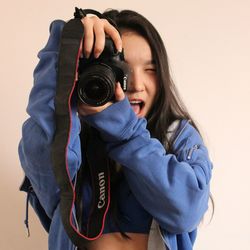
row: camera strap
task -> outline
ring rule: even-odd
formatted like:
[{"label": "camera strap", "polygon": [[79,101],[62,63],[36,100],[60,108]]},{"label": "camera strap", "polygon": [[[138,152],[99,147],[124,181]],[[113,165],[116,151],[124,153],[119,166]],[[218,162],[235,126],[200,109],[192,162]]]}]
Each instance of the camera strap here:
[{"label": "camera strap", "polygon": [[87,162],[91,171],[91,184],[93,193],[92,198],[91,211],[88,220],[88,224],[80,232],[75,215],[77,202],[84,202],[84,196],[82,201],[76,201],[76,188],[73,180],[75,177],[70,176],[68,157],[68,148],[71,138],[73,118],[78,119],[72,112],[72,107],[74,92],[76,85],[76,81],[75,76],[78,69],[78,65],[80,54],[80,45],[83,41],[84,29],[80,18],[75,17],[75,19],[72,19],[66,23],[63,29],[61,37],[58,61],[57,82],[55,101],[55,113],[56,129],[54,139],[52,146],[52,158],[53,168],[58,185],[60,189],[60,209],[62,221],[66,232],[74,244],[80,248],[84,249],[87,243],[98,238],[103,232],[106,214],[109,208],[110,200],[110,177],[108,163],[108,158],[106,155],[105,148],[99,137],[99,133],[92,128],[90,134],[88,146],[85,153]]},{"label": "camera strap", "polygon": [[86,14],[93,14],[99,17],[100,18],[107,19],[109,22],[110,23],[119,31],[117,24],[110,18],[104,16],[104,15],[97,11],[92,9],[83,9],[75,7],[75,11],[74,16],[75,18],[79,18],[80,19],[86,16],[88,15]]}]

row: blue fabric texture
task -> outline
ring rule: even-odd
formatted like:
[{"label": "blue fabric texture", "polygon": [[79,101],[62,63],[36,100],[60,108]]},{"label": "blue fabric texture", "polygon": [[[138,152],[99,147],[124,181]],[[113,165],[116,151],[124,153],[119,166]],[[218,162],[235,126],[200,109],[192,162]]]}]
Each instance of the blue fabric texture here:
[{"label": "blue fabric texture", "polygon": [[[109,156],[123,166],[124,179],[120,189],[122,199],[118,201],[122,212],[121,223],[124,232],[148,232],[153,217],[159,225],[167,250],[191,250],[195,240],[198,226],[208,207],[209,191],[209,185],[211,177],[212,166],[207,149],[195,128],[185,119],[181,120],[178,138],[175,140],[174,147],[178,154],[170,154],[157,139],[151,138],[149,131],[146,129],[147,121],[143,118],[138,119],[131,108],[127,98],[112,105],[100,113],[79,118],[74,105],[72,107],[72,128],[70,132],[70,142],[68,148],[68,161],[70,168],[70,174],[73,180],[82,162],[79,134],[81,130],[80,118],[99,130],[106,145]],[[32,203],[40,219],[44,215],[46,225],[49,232],[49,250],[74,249],[73,245],[64,230],[60,216],[59,201],[59,190],[52,170],[51,155],[51,145],[55,131],[54,108],[54,101],[56,85],[58,51],[60,35],[65,22],[61,20],[54,20],[50,27],[50,37],[45,47],[37,54],[40,60],[34,72],[34,85],[31,91],[27,111],[30,117],[23,125],[22,132],[22,137],[18,148],[21,165],[33,188]],[[116,231],[108,218],[105,226],[104,233]],[[38,214],[41,209],[36,209],[37,203],[42,207],[43,214]],[[86,189],[86,200],[89,193]],[[123,201],[125,196],[128,202]],[[51,222],[48,227],[48,218]]]}]

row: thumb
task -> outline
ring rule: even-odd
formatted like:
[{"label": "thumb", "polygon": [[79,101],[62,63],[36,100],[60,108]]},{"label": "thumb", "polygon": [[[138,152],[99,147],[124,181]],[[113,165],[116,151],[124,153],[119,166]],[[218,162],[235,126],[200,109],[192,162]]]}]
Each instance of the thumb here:
[{"label": "thumb", "polygon": [[123,91],[119,82],[116,83],[115,93],[116,101],[122,101],[125,97],[124,91]]}]

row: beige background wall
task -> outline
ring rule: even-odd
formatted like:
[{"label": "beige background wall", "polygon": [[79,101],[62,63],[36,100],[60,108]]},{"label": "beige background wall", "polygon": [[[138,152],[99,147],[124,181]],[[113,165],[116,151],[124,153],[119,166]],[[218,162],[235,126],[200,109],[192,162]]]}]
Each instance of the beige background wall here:
[{"label": "beige background wall", "polygon": [[23,222],[25,213],[25,195],[17,190],[23,177],[17,153],[17,147],[21,134],[21,125],[28,116],[25,111],[29,94],[33,81],[32,76],[34,67],[38,62],[37,53],[45,44],[49,34],[48,29],[50,22],[54,19],[71,19],[75,6],[86,8],[94,8],[101,11],[109,7],[134,9],[145,15],[157,28],[165,41],[170,60],[173,76],[179,90],[191,113],[198,122],[210,152],[214,165],[213,179],[211,188],[215,202],[215,213],[212,223],[208,223],[209,215],[200,227],[199,235],[195,246],[196,250],[209,250],[213,249],[242,250],[250,249],[250,232],[249,228],[250,218],[250,166],[249,162],[250,122],[250,79],[249,72],[250,50],[250,18],[249,14],[250,2],[246,0],[231,1],[216,0],[162,1],[108,0],[104,1],[90,0],[81,1],[57,0],[52,1],[44,0],[8,1],[2,0],[0,17],[1,45],[1,60],[0,75],[1,92],[0,105],[1,111],[0,148],[1,163],[0,172],[0,195],[1,199],[0,214],[0,249],[8,250],[25,249],[47,249],[47,236],[30,208],[30,221],[31,237],[27,238]]}]

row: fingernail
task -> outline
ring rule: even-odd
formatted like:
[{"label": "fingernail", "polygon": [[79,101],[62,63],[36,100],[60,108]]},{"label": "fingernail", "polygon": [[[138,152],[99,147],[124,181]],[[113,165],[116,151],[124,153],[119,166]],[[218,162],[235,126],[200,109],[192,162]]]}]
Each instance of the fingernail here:
[{"label": "fingernail", "polygon": [[100,56],[100,53],[94,53],[94,57],[97,58]]},{"label": "fingernail", "polygon": [[85,52],[85,57],[88,58],[89,58],[90,54],[91,53]]},{"label": "fingernail", "polygon": [[121,88],[122,89],[120,82],[117,82],[117,88]]}]

